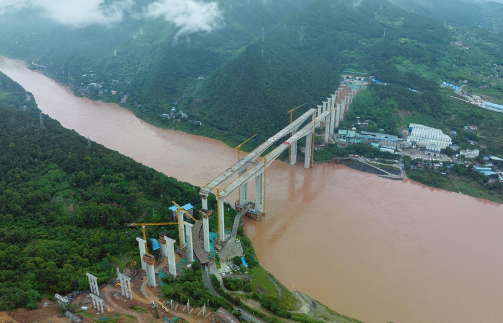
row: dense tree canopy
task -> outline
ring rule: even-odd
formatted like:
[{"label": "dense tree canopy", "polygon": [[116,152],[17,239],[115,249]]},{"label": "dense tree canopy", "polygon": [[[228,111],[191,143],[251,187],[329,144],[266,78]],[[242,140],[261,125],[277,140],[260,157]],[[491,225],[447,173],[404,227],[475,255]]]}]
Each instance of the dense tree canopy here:
[{"label": "dense tree canopy", "polygon": [[[85,271],[96,273],[101,284],[114,274],[114,266],[119,265],[119,254],[137,256],[137,243],[135,239],[140,233],[139,229],[126,227],[142,215],[145,221],[168,218],[168,209],[172,200],[199,205],[197,190],[187,184],[180,182],[95,143],[89,147],[87,140],[73,131],[65,129],[56,121],[44,115],[42,128],[39,119],[39,112],[31,95],[0,72],[0,310],[11,310],[18,307],[35,308],[41,294],[66,293],[73,290],[87,290],[88,286]],[[161,229],[166,232],[175,239],[178,234],[176,228],[150,229],[148,233],[155,237]],[[155,215],[151,214],[152,207],[157,211]]]}]

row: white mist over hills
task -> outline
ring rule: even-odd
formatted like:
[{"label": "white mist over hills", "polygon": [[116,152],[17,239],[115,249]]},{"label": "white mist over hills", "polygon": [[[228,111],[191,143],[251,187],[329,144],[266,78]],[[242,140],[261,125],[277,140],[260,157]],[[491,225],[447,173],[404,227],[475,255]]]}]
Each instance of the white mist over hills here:
[{"label": "white mist over hills", "polygon": [[127,13],[134,18],[163,16],[165,20],[173,22],[179,29],[177,35],[201,31],[208,32],[217,27],[222,19],[221,12],[216,2],[206,2],[195,0],[164,0],[154,1],[138,12],[133,12],[136,3],[135,0],[119,0],[115,1],[95,0],[0,0],[0,16],[26,8],[36,10],[40,16],[49,18],[60,24],[76,28],[80,28],[95,24],[102,25],[110,25],[122,21]]}]

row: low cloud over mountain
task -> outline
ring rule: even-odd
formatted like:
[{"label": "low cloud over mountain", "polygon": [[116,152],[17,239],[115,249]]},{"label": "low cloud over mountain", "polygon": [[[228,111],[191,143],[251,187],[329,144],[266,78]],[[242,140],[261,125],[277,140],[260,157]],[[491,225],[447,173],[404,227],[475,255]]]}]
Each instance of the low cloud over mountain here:
[{"label": "low cloud over mountain", "polygon": [[79,28],[94,24],[109,25],[122,21],[126,13],[130,13],[134,17],[157,17],[161,16],[174,23],[179,29],[177,35],[202,31],[208,32],[217,27],[222,18],[221,12],[216,2],[205,2],[194,0],[161,0],[153,2],[139,12],[132,12],[136,0],[117,0],[112,2],[103,0],[0,0],[0,15],[25,8],[36,9],[39,15],[53,20],[58,23],[72,27]]}]

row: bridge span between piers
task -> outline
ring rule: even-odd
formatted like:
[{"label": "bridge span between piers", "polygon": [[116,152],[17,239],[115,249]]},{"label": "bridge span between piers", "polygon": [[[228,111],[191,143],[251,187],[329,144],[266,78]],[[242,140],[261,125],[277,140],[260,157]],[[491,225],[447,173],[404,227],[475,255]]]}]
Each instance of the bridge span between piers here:
[{"label": "bridge span between piers", "polygon": [[[239,161],[201,189],[200,194],[202,201],[202,210],[208,210],[207,199],[212,190],[216,188],[218,225],[218,236],[220,241],[225,241],[224,222],[224,207],[225,199],[233,192],[239,189],[239,199],[237,205],[242,210],[248,203],[248,196],[247,183],[255,178],[255,200],[253,212],[258,218],[265,213],[265,176],[267,167],[287,149],[291,148],[289,157],[291,166],[296,164],[297,150],[297,143],[301,138],[306,137],[306,143],[304,167],[309,169],[312,165],[312,157],[314,145],[314,130],[324,122],[325,128],[324,142],[328,143],[331,137],[348,110],[348,106],[356,95],[357,91],[353,90],[342,99],[343,88],[339,88],[330,97],[315,109],[310,109],[302,115]],[[282,143],[260,161],[255,160],[276,142],[289,134],[291,137]],[[203,220],[204,236],[204,252],[210,252],[209,241],[208,218]],[[222,190],[217,186],[237,175],[240,176]],[[303,128],[298,130],[303,124]]]}]

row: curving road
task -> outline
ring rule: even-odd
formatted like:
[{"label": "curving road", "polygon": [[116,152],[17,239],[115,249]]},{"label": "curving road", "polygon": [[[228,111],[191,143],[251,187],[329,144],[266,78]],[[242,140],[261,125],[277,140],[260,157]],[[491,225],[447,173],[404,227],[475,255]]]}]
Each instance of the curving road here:
[{"label": "curving road", "polygon": [[[214,288],[211,281],[211,277],[208,269],[206,266],[202,266],[202,277],[205,287],[207,287],[213,295],[220,297],[221,297],[218,293]],[[233,306],[234,310],[241,312],[241,315],[242,319],[248,322],[261,323],[265,323],[264,321],[258,318],[252,314],[246,311],[239,307],[233,305],[233,304],[229,302],[227,302]]]}]

